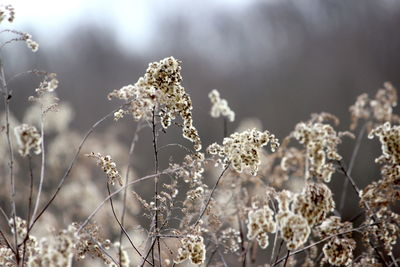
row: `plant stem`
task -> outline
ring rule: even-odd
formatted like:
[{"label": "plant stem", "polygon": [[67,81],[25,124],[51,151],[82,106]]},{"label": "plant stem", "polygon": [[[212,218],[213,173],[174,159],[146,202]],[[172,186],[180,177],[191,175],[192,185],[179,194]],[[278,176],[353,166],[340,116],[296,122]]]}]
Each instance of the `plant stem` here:
[{"label": "plant stem", "polygon": [[6,124],[6,134],[8,147],[10,158],[9,157],[10,177],[10,188],[11,186],[10,194],[11,202],[12,216],[14,223],[13,229],[14,233],[14,237],[15,253],[17,264],[19,264],[20,258],[17,247],[18,245],[18,239],[16,225],[16,205],[15,198],[16,192],[15,192],[14,169],[13,167],[14,163],[14,156],[12,142],[10,136],[10,126],[9,119],[10,113],[9,102],[12,96],[7,86],[2,59],[0,57],[0,69],[2,84],[2,88],[4,99],[5,110]]}]

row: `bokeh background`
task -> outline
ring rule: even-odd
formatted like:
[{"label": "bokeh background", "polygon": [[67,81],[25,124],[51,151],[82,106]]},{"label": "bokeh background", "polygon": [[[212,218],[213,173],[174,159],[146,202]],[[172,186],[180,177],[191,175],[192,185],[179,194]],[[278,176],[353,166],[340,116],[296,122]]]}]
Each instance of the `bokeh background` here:
[{"label": "bokeh background", "polygon": [[[362,92],[367,92],[372,97],[385,81],[391,81],[395,87],[400,87],[400,0],[355,0],[349,1],[327,0],[223,0],[219,1],[151,0],[81,1],[17,0],[12,2],[16,9],[16,20],[12,28],[31,33],[40,46],[38,53],[33,53],[22,43],[4,48],[7,76],[31,69],[41,69],[57,73],[59,81],[58,96],[72,105],[75,115],[72,126],[82,132],[98,119],[116,107],[117,103],[106,99],[107,94],[112,90],[137,81],[144,73],[148,63],[171,55],[183,61],[183,84],[193,99],[195,124],[206,146],[213,141],[222,142],[222,122],[209,116],[210,105],[207,94],[216,87],[236,113],[236,121],[228,126],[231,133],[244,118],[259,118],[264,128],[274,132],[280,140],[290,133],[297,122],[307,120],[310,114],[323,111],[333,113],[341,119],[338,130],[347,130],[350,123],[348,108]],[[379,169],[373,159],[379,155],[378,141],[364,138],[353,175],[361,188],[379,177]],[[10,84],[13,94],[12,110],[17,118],[22,118],[30,96],[40,80],[29,76],[22,76]],[[148,173],[153,165],[150,134],[146,133],[138,144],[134,166],[138,173]],[[178,135],[179,131],[170,130],[159,138],[161,143],[186,142]],[[350,193],[343,219],[351,218],[358,201],[355,194]],[[120,137],[128,143],[133,130],[132,121],[127,118],[120,122],[126,131]],[[331,184],[338,201],[344,177],[337,173]],[[348,163],[354,143],[350,140],[341,145],[340,152]],[[163,167],[168,163],[169,155],[164,154]],[[116,124],[110,121],[108,126]]]}]

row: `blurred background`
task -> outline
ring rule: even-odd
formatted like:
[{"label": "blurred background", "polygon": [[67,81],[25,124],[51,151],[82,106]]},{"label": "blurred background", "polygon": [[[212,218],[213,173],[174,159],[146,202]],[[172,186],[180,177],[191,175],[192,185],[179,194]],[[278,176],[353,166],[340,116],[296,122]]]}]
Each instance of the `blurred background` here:
[{"label": "blurred background", "polygon": [[[307,120],[311,113],[326,111],[337,115],[341,120],[338,130],[347,130],[350,123],[348,108],[362,92],[366,92],[372,97],[385,81],[391,81],[395,87],[400,87],[400,34],[400,2],[395,0],[355,0],[349,1],[327,0],[239,0],[203,1],[127,0],[110,1],[88,0],[53,1],[49,0],[21,1],[15,0],[16,18],[15,23],[2,25],[32,34],[34,40],[40,44],[39,52],[33,53],[22,43],[6,47],[3,52],[6,62],[6,71],[9,76],[30,69],[39,69],[57,73],[59,81],[58,96],[71,104],[75,115],[71,126],[81,132],[86,131],[91,124],[117,106],[116,101],[108,101],[106,96],[112,90],[137,81],[144,73],[149,62],[156,61],[168,56],[173,56],[183,61],[183,84],[193,100],[195,123],[205,146],[211,142],[222,142],[222,121],[211,118],[209,114],[211,106],[207,94],[216,87],[236,113],[236,121],[228,126],[231,133],[245,118],[258,118],[264,127],[282,139],[292,131],[297,122]],[[379,169],[373,160],[380,154],[377,140],[370,141],[364,138],[353,175],[361,188],[379,177]],[[39,78],[24,76],[9,85],[14,92],[12,107],[14,115],[21,120],[28,103],[27,97],[33,94]],[[148,173],[153,165],[150,135],[146,132],[138,145],[134,167],[140,173]],[[186,142],[172,129],[160,137],[160,143]],[[128,143],[134,128],[129,117],[120,122],[125,128],[121,138]],[[345,161],[349,161],[354,142],[350,139],[341,146],[340,151]],[[331,184],[336,192],[340,192],[344,177],[337,173]],[[349,193],[349,203],[357,204],[357,196]],[[350,204],[343,219],[353,216]],[[165,167],[169,160],[167,153],[162,163]],[[116,124],[110,120],[108,127]]]}]

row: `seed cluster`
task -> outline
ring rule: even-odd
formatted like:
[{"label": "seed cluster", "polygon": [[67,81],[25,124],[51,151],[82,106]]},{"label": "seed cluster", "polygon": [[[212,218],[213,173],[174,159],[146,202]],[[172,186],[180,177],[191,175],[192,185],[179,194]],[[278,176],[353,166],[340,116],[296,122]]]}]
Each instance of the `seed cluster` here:
[{"label": "seed cluster", "polygon": [[40,154],[41,152],[41,146],[42,138],[36,128],[36,127],[28,125],[29,124],[23,124],[14,128],[14,132],[16,137],[17,142],[19,146],[19,152],[21,156],[25,157],[29,154],[32,149],[35,154]]},{"label": "seed cluster", "polygon": [[218,163],[222,163],[225,167],[230,163],[237,172],[248,171],[253,175],[256,175],[260,164],[260,148],[270,143],[271,150],[274,151],[279,145],[278,141],[273,134],[268,131],[261,132],[255,129],[251,129],[240,133],[234,133],[229,137],[224,138],[222,146],[216,143],[211,144],[207,149],[208,153],[215,155],[221,159],[218,159]]},{"label": "seed cluster", "polygon": [[119,110],[115,115],[116,120],[122,117],[124,113],[131,113],[135,120],[145,119],[149,120],[152,116],[154,109],[159,108],[159,114],[161,118],[161,123],[164,128],[168,128],[178,114],[183,120],[183,136],[192,142],[196,151],[201,150],[201,141],[196,128],[193,126],[192,109],[192,102],[190,97],[186,92],[184,88],[181,84],[182,78],[180,73],[181,69],[181,62],[172,57],[168,57],[156,62],[150,63],[144,76],[140,78],[134,85],[128,85],[114,91],[108,95],[108,99],[116,98],[124,100],[129,102],[130,106],[125,112]]},{"label": "seed cluster", "polygon": [[208,95],[212,104],[211,110],[210,115],[211,113],[211,117],[216,118],[220,117],[221,115],[228,118],[229,121],[232,122],[235,120],[235,114],[230,108],[228,104],[227,100],[223,99],[220,98],[220,96],[219,92],[215,89],[214,89]]}]

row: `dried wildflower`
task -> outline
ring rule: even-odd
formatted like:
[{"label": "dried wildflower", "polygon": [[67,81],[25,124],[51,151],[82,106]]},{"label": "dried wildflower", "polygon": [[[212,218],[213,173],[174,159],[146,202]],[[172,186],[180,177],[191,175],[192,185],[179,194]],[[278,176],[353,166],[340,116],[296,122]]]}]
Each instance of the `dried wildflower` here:
[{"label": "dried wildflower", "polygon": [[221,115],[224,116],[228,118],[230,122],[233,122],[235,118],[235,113],[229,108],[228,103],[225,99],[221,99],[220,96],[219,92],[215,89],[214,89],[208,95],[212,104],[211,113],[212,118],[217,118],[221,116]]},{"label": "dried wildflower", "polygon": [[101,236],[100,229],[97,225],[91,224],[85,227],[81,232],[77,233],[78,225],[74,223],[70,227],[71,231],[75,231],[78,239],[75,244],[75,255],[77,259],[84,259],[88,254],[90,257],[102,259],[104,263],[109,264],[110,262],[108,256],[104,254],[103,250],[99,247],[101,247],[107,251],[110,247],[111,243],[109,239],[105,239]]},{"label": "dried wildflower", "polygon": [[[356,243],[351,237],[351,231],[349,233],[331,238],[323,247],[324,257],[322,261],[324,262],[328,261],[330,264],[338,266],[343,265],[349,265],[353,260],[353,250],[355,249]],[[336,216],[332,216],[323,221],[316,229],[316,234],[322,238],[325,238],[332,235],[336,235],[342,232],[346,231],[350,231],[352,228],[352,224],[349,222],[341,222],[341,218]]]},{"label": "dried wildflower", "polygon": [[[157,107],[160,109],[161,123],[164,128],[168,128],[171,124],[173,119],[178,115],[183,119],[183,136],[192,142],[196,151],[201,150],[201,141],[197,131],[193,124],[192,111],[192,104],[190,96],[186,92],[184,88],[181,84],[182,78],[180,73],[181,69],[181,62],[172,57],[168,57],[157,62],[150,63],[145,75],[138,80],[134,85],[129,85],[114,91],[108,95],[108,99],[117,98],[122,100],[129,101],[130,106],[126,112],[132,114],[135,120],[146,119],[151,119],[153,110]],[[122,112],[118,112],[117,117],[121,116]]]},{"label": "dried wildflower", "polygon": [[378,121],[384,122],[385,121],[390,121],[392,116],[393,109],[397,104],[397,94],[396,90],[391,83],[385,81],[384,85],[384,89],[379,89],[375,95],[375,99],[370,102],[371,107],[373,112],[374,118]]},{"label": "dried wildflower", "polygon": [[224,230],[221,233],[220,237],[218,238],[219,242],[223,245],[224,249],[224,253],[232,253],[236,252],[240,249],[240,245],[239,245],[242,241],[239,231],[233,228],[228,228]]},{"label": "dried wildflower", "polygon": [[39,87],[34,90],[40,95],[46,93],[53,92],[58,86],[59,82],[57,78],[55,77],[57,76],[56,73],[46,73],[42,82],[40,82]]},{"label": "dried wildflower", "polygon": [[29,155],[31,148],[35,154],[40,154],[41,152],[41,146],[42,138],[37,130],[34,126],[32,126],[25,124],[20,125],[14,128],[14,132],[19,146],[19,153],[24,157],[28,155]]},{"label": "dried wildflower", "polygon": [[349,110],[351,114],[351,120],[352,122],[349,129],[354,130],[357,126],[357,124],[358,120],[363,119],[367,120],[370,116],[370,110],[368,109],[369,101],[368,94],[364,93],[357,97],[356,101],[354,105],[350,106]]},{"label": "dried wildflower", "polygon": [[63,230],[56,234],[51,238],[43,238],[38,242],[34,242],[29,245],[30,247],[28,254],[29,255],[27,263],[27,267],[54,266],[63,266],[68,267],[72,266],[72,262],[74,254],[76,244],[77,240],[76,234],[76,228],[69,226],[68,229]]},{"label": "dried wildflower", "polygon": [[117,169],[116,168],[116,164],[109,155],[105,156],[104,156],[99,153],[95,154],[93,151],[91,154],[86,155],[86,156],[97,159],[97,165],[101,167],[102,169],[106,174],[108,178],[108,183],[112,185],[115,185],[116,180],[122,187],[122,179]]},{"label": "dried wildflower", "polygon": [[383,155],[375,160],[378,164],[379,163],[400,164],[400,126],[391,126],[390,122],[386,122],[385,124],[381,125],[371,131],[368,137],[371,139],[375,136],[379,137],[381,143],[382,153]]},{"label": "dried wildflower", "polygon": [[294,212],[301,215],[307,219],[309,225],[312,226],[321,222],[324,220],[328,213],[333,211],[335,206],[331,191],[325,184],[321,183],[307,183],[301,194],[297,194],[294,199],[292,208]]},{"label": "dried wildflower", "polygon": [[379,243],[382,243],[386,253],[390,254],[393,250],[394,245],[396,244],[398,239],[400,235],[400,215],[392,211],[387,207],[381,207],[380,209],[375,211],[373,216],[379,220],[378,224],[371,215],[365,222],[369,224],[374,224],[366,231],[364,233],[363,237],[367,244],[374,243],[371,241],[379,241]]},{"label": "dried wildflower", "polygon": [[370,119],[374,119],[374,121],[378,123],[391,122],[400,122],[399,116],[393,114],[393,109],[397,104],[397,94],[396,90],[390,82],[384,83],[384,88],[378,90],[376,94],[374,99],[370,100],[367,94],[363,94],[358,97],[354,105],[350,107],[351,118],[352,122],[349,128],[353,130],[357,127],[358,120],[363,119],[367,120]]},{"label": "dried wildflower", "polygon": [[310,228],[305,218],[299,215],[295,214],[291,212],[287,212],[285,213],[278,213],[277,217],[279,224],[282,239],[286,240],[286,245],[288,250],[293,250],[298,248],[306,242],[310,234]]},{"label": "dried wildflower", "polygon": [[15,17],[15,10],[13,6],[11,5],[0,5],[0,23],[5,19],[7,19],[11,24],[14,21]]},{"label": "dried wildflower", "polygon": [[25,33],[22,38],[24,40],[25,40],[27,47],[31,49],[33,53],[34,52],[37,52],[39,48],[39,44],[36,42],[32,40],[32,36],[30,34],[26,33]]},{"label": "dried wildflower", "polygon": [[203,196],[204,192],[204,188],[200,186],[192,190],[189,190],[187,193],[187,199],[191,200],[192,201],[196,200],[197,199],[198,199]]},{"label": "dried wildflower", "polygon": [[0,247],[0,266],[11,267],[12,267],[16,266],[15,262],[16,264],[15,256],[12,250],[7,247]]},{"label": "dried wildflower", "polygon": [[[185,183],[189,183],[191,188],[196,187],[202,185],[202,181],[204,170],[204,163],[205,157],[203,153],[197,152],[198,153],[190,154],[185,156],[181,167],[176,173],[178,177],[183,179]],[[175,166],[171,165],[170,167],[172,168],[176,168],[179,166]]]},{"label": "dried wildflower", "polygon": [[255,210],[251,210],[248,215],[248,221],[247,225],[248,231],[247,238],[251,240],[256,238],[260,247],[264,249],[269,245],[268,237],[268,233],[275,233],[277,228],[276,223],[273,217],[274,213],[269,207],[268,205],[264,205],[263,207]]},{"label": "dried wildflower", "polygon": [[386,165],[381,168],[382,179],[378,181],[375,181],[370,184],[360,192],[360,206],[364,208],[367,204],[370,208],[381,207],[386,207],[393,203],[397,200],[400,200],[400,189],[398,185],[400,184],[400,165]]},{"label": "dried wildflower", "polygon": [[252,175],[256,175],[260,164],[260,148],[270,143],[271,150],[274,151],[279,145],[278,141],[273,134],[267,131],[262,132],[252,129],[253,130],[248,130],[241,133],[234,133],[229,137],[224,138],[222,146],[215,143],[211,144],[206,150],[212,155],[216,155],[223,159],[218,159],[217,163],[221,163],[225,166],[231,163],[234,169],[239,173],[247,169]]},{"label": "dried wildflower", "polygon": [[338,266],[345,265],[349,265],[353,260],[353,250],[355,249],[356,243],[354,239],[342,238],[337,238],[335,237],[328,241],[323,247],[324,259],[323,257],[322,263],[327,261],[332,265]]},{"label": "dried wildflower", "polygon": [[279,230],[281,234],[282,239],[286,241],[286,245],[288,250],[292,250],[298,248],[306,242],[310,234],[310,227],[307,221],[303,216],[293,213],[290,209],[290,205],[293,200],[293,196],[290,191],[282,190],[277,196],[279,211],[276,217],[279,226]]},{"label": "dried wildflower", "polygon": [[205,259],[206,252],[203,237],[199,235],[192,235],[190,234],[181,239],[181,245],[179,249],[178,248],[178,253],[177,258],[173,261],[178,264],[183,262],[189,259],[191,263],[199,265],[200,264],[204,263]]},{"label": "dried wildflower", "polygon": [[[17,232],[18,237],[22,238],[21,239],[25,238],[27,231],[27,222],[21,218],[20,217],[16,217],[16,223],[15,227]],[[14,233],[14,219],[12,218],[10,218],[8,223],[12,233]]]},{"label": "dried wildflower", "polygon": [[[331,125],[327,124],[321,123],[322,118],[316,117],[305,123],[303,122],[297,124],[292,135],[297,140],[306,147],[306,152],[308,163],[308,168],[305,175],[306,180],[314,176],[326,182],[329,182],[333,173],[334,173],[335,169],[332,163],[328,162],[330,160],[339,160],[342,158],[337,151],[337,147],[341,142],[340,135],[335,131]],[[326,117],[325,113],[323,118]]]},{"label": "dried wildflower", "polygon": [[117,121],[122,118],[123,118],[124,114],[124,110],[122,109],[120,109],[114,113],[114,120]]},{"label": "dried wildflower", "polygon": [[374,257],[374,253],[372,248],[371,248],[366,252],[364,253],[360,256],[358,261],[352,264],[354,265],[351,266],[358,267],[381,267],[382,265],[379,261],[379,260]]}]

